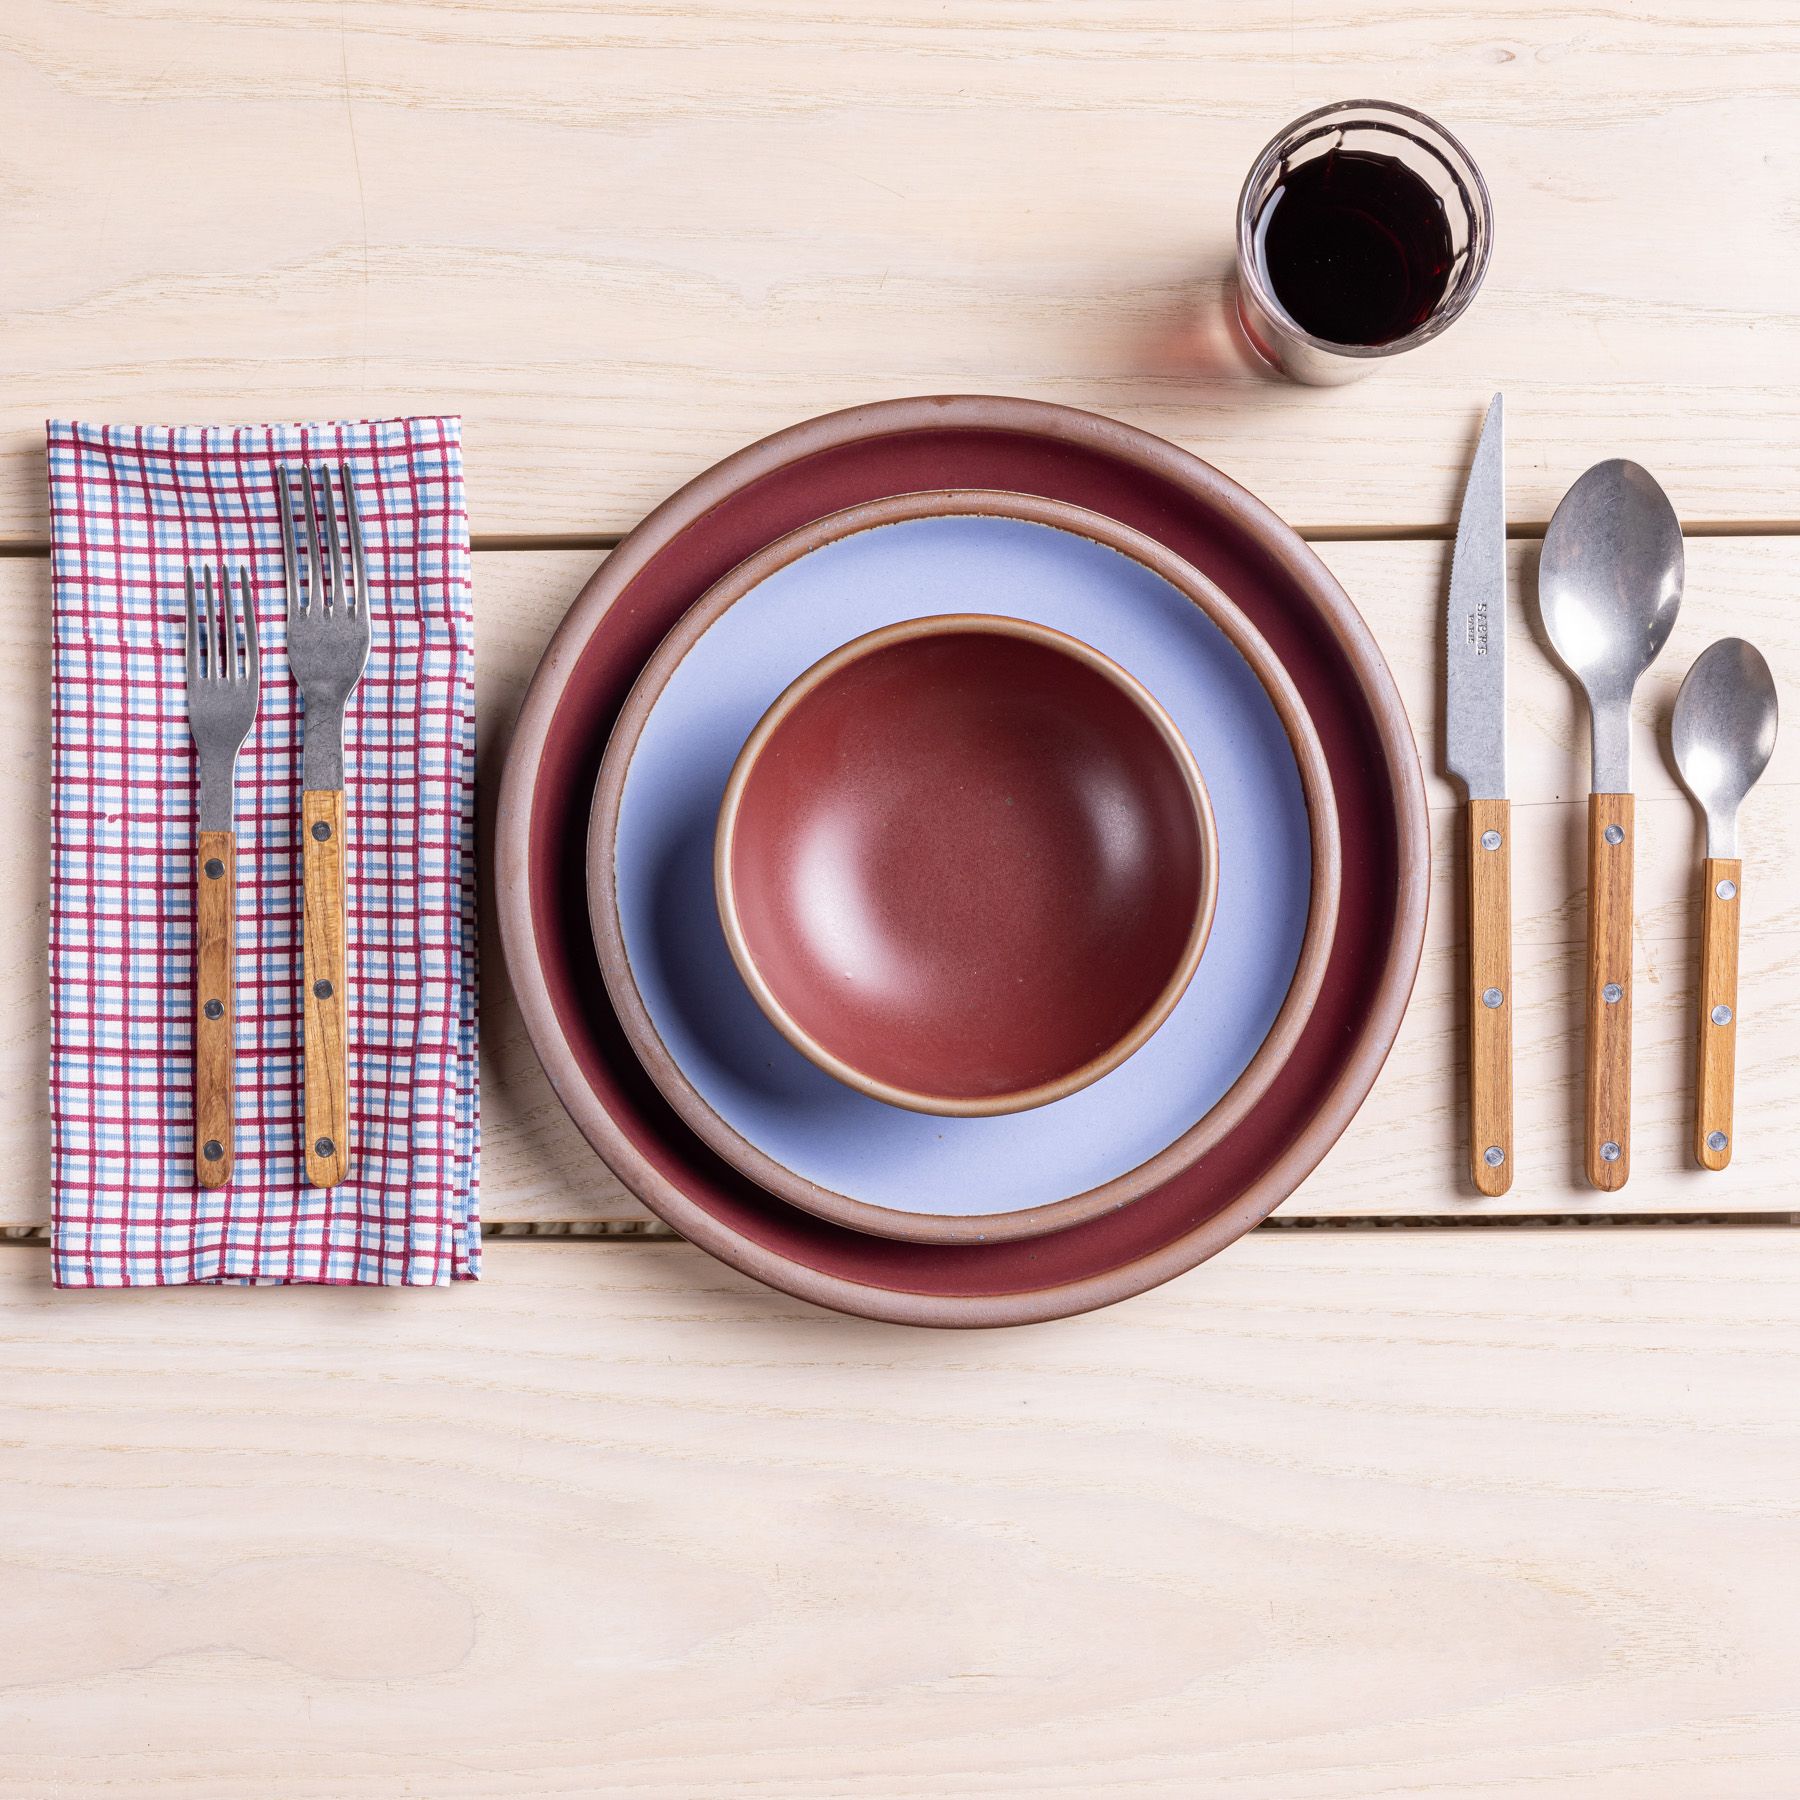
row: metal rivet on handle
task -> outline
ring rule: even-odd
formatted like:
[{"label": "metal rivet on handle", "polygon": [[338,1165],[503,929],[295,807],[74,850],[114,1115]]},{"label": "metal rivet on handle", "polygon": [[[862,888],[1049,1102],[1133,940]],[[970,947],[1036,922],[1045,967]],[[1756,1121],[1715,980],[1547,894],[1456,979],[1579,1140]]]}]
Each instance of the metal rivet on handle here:
[{"label": "metal rivet on handle", "polygon": [[1616,1004],[1622,999],[1623,990],[1619,983],[1607,983],[1603,988],[1602,993],[1604,1001],[1608,1004]]},{"label": "metal rivet on handle", "polygon": [[321,979],[315,982],[313,986],[313,992],[316,998],[323,1000],[329,999],[334,991],[330,981]]},{"label": "metal rivet on handle", "polygon": [[1503,1004],[1503,992],[1496,987],[1488,987],[1481,996],[1484,1007],[1495,1010]]},{"label": "metal rivet on handle", "polygon": [[204,866],[206,877],[216,880],[224,875],[224,864],[220,858],[208,858]]},{"label": "metal rivet on handle", "polygon": [[1707,1148],[1714,1153],[1723,1152],[1727,1147],[1729,1141],[1727,1136],[1724,1132],[1715,1130],[1708,1134],[1706,1141]]},{"label": "metal rivet on handle", "polygon": [[1600,1155],[1603,1161],[1610,1163],[1618,1161],[1622,1154],[1621,1146],[1616,1142],[1608,1140],[1600,1146]]},{"label": "metal rivet on handle", "polygon": [[1483,1156],[1484,1161],[1489,1168],[1499,1168],[1505,1161],[1505,1151],[1498,1146],[1490,1146],[1484,1151]]},{"label": "metal rivet on handle", "polygon": [[321,820],[315,822],[311,829],[313,839],[323,842],[331,837],[331,827],[328,822]]},{"label": "metal rivet on handle", "polygon": [[1721,900],[1728,901],[1735,899],[1738,891],[1736,883],[1728,878],[1719,881],[1715,889],[1716,896]]},{"label": "metal rivet on handle", "polygon": [[1488,851],[1494,851],[1500,849],[1502,842],[1502,835],[1497,831],[1491,829],[1483,832],[1480,841],[1482,848]]},{"label": "metal rivet on handle", "polygon": [[316,1154],[322,1158],[328,1158],[334,1155],[336,1147],[333,1140],[327,1136],[322,1136],[315,1141],[314,1149]]},{"label": "metal rivet on handle", "polygon": [[203,1147],[203,1153],[206,1159],[215,1162],[223,1159],[224,1152],[222,1144],[217,1140],[208,1140]]},{"label": "metal rivet on handle", "polygon": [[1733,1015],[1732,1010],[1728,1005],[1720,1004],[1712,1008],[1710,1016],[1713,1023],[1718,1026],[1728,1025],[1732,1021]]},{"label": "metal rivet on handle", "polygon": [[204,1004],[203,1009],[205,1017],[209,1020],[219,1020],[223,1015],[224,1009],[222,1003],[216,999],[209,999]]},{"label": "metal rivet on handle", "polygon": [[1622,827],[1615,823],[1606,826],[1603,834],[1606,842],[1611,845],[1617,845],[1623,842],[1624,836],[1624,831]]}]

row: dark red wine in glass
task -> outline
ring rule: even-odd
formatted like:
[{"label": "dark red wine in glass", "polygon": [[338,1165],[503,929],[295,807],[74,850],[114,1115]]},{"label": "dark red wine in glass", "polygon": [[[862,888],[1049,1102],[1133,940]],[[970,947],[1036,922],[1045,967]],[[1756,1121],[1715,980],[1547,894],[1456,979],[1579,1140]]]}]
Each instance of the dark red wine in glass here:
[{"label": "dark red wine in glass", "polygon": [[1396,156],[1338,147],[1281,171],[1256,220],[1256,252],[1269,288],[1289,316],[1304,330],[1336,344],[1377,346],[1393,342],[1425,324],[1446,293],[1456,255],[1443,202],[1429,184]]},{"label": "dark red wine in glass", "polygon": [[1353,380],[1440,334],[1470,305],[1486,274],[1493,234],[1492,204],[1479,170],[1457,139],[1429,117],[1399,103],[1364,99],[1321,106],[1292,122],[1265,145],[1246,176],[1237,207],[1235,313],[1244,337],[1263,362],[1293,380],[1325,386]]}]

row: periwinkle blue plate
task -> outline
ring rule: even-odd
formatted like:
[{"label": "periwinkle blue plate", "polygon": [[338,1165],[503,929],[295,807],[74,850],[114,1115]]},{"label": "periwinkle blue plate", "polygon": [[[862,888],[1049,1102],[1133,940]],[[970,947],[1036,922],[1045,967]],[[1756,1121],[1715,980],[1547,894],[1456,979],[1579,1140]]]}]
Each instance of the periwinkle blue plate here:
[{"label": "periwinkle blue plate", "polygon": [[[590,855],[590,903],[610,993],[638,1053],[658,1085],[714,1150],[782,1198],[856,1228],[902,1238],[966,1241],[1035,1235],[1125,1203],[1199,1153],[1259,1096],[1281,1058],[1261,1055],[1279,1020],[1299,1030],[1327,955],[1335,917],[1337,839],[1324,758],[1286,674],[1228,600],[1159,545],[1120,525],[1055,501],[973,492],[901,496],[824,520],[759,554],[705,597],[647,665],[608,748],[596,794]],[[1217,911],[1200,967],[1166,1023],[1115,1071],[1066,1099],[1000,1117],[948,1118],[903,1110],[856,1092],[816,1067],[765,1018],[731,961],[714,902],[715,818],[737,753],[767,708],[794,679],[835,648],[882,625],[947,612],[984,612],[1039,622],[1087,642],[1137,677],[1169,712],[1196,757],[1212,800],[1220,846]]]}]

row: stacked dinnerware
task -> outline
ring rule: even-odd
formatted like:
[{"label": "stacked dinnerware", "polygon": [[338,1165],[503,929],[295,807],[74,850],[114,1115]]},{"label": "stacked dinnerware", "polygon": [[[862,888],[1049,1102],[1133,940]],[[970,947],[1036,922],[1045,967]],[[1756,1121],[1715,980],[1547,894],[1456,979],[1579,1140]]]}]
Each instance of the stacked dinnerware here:
[{"label": "stacked dinnerware", "polygon": [[615,551],[575,603],[533,682],[508,759],[498,846],[503,939],[532,1039],[578,1125],[645,1204],[690,1239],[779,1288],[851,1312],[922,1324],[991,1325],[1077,1313],[1148,1288],[1214,1253],[1279,1205],[1344,1130],[1392,1044],[1418,962],[1425,913],[1426,829],[1418,760],[1391,676],[1351,603],[1298,535],[1205,463],[1147,434],[1059,406],[968,396],[888,403],[808,422],[737,454],[663,504]]}]

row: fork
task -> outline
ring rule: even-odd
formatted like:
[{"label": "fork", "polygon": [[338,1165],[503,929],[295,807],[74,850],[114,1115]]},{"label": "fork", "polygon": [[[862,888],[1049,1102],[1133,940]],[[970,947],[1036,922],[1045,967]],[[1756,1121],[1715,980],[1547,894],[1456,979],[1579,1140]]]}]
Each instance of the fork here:
[{"label": "fork", "polygon": [[219,563],[217,604],[212,567],[186,570],[185,680],[190,723],[199,765],[196,901],[197,925],[194,1060],[195,1170],[200,1186],[217,1189],[230,1179],[233,1160],[234,1078],[235,839],[234,810],[236,758],[256,716],[260,685],[256,617],[247,568],[239,566],[237,606],[226,565]]},{"label": "fork", "polygon": [[346,522],[340,537],[332,470],[301,468],[297,474],[305,526],[305,556],[297,543],[293,486],[286,468],[277,469],[286,588],[288,659],[304,703],[302,845],[305,1098],[304,1149],[307,1179],[314,1187],[332,1187],[346,1178],[349,1166],[346,1057],[345,804],[342,731],[345,706],[362,675],[370,648],[369,585],[354,483],[347,464],[338,464]]}]

